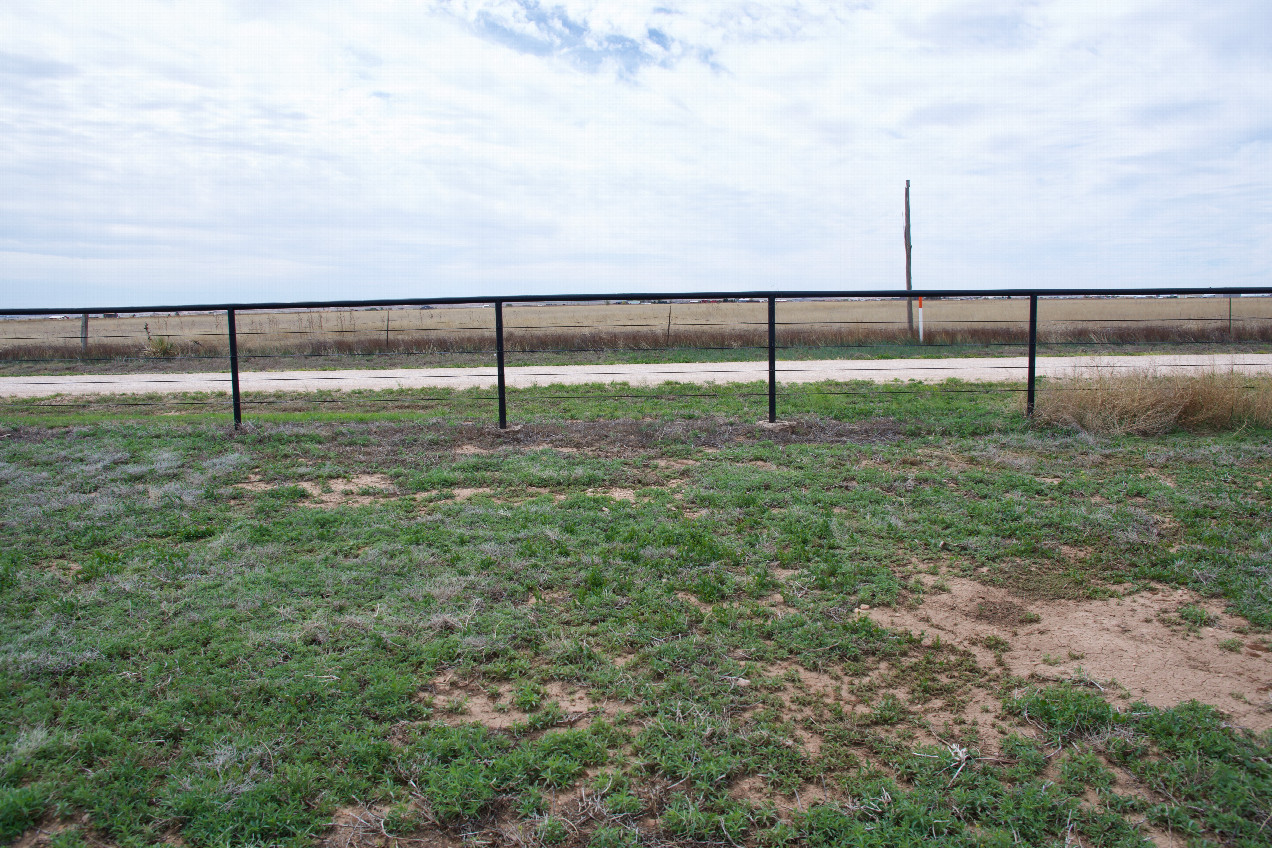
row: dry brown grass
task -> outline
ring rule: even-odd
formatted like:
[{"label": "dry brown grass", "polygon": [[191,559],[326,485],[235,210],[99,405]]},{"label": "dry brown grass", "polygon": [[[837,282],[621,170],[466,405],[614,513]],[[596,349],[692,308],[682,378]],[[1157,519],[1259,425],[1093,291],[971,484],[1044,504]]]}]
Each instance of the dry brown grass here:
[{"label": "dry brown grass", "polygon": [[1178,427],[1190,430],[1218,430],[1249,426],[1272,426],[1272,376],[1243,374],[1233,371],[1206,370],[1188,374],[1163,374],[1148,370],[1115,373],[1110,369],[1094,368],[1045,384],[1038,394],[1034,412],[1035,420],[1044,423],[1076,428],[1089,433],[1151,435],[1168,432]]}]

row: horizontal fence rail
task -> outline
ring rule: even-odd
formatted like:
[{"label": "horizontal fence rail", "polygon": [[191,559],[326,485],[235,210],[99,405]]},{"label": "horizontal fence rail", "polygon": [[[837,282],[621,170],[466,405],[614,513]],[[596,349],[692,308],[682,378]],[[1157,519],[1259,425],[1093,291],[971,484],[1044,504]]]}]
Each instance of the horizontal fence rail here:
[{"label": "horizontal fence rail", "polygon": [[[750,303],[758,310],[751,319],[727,322],[694,319],[675,322],[676,340],[685,332],[716,332],[725,343],[690,348],[703,351],[764,350],[767,354],[767,419],[777,422],[779,334],[828,333],[824,346],[860,347],[842,340],[844,332],[906,332],[925,347],[958,344],[937,339],[973,325],[983,328],[977,345],[1027,347],[1025,414],[1034,414],[1040,303],[1098,298],[1184,298],[1196,304],[1203,298],[1227,299],[1227,310],[1209,308],[1206,314],[1173,316],[1169,320],[1198,330],[1204,336],[1231,341],[1243,336],[1272,342],[1272,315],[1233,315],[1233,299],[1272,296],[1272,286],[1260,287],[1115,289],[1111,288],[875,291],[738,291],[625,293],[307,301],[80,308],[29,308],[0,310],[0,317],[79,316],[79,325],[55,336],[22,335],[20,327],[0,340],[22,342],[61,342],[64,348],[78,346],[77,356],[54,356],[60,349],[49,343],[47,356],[11,360],[24,363],[117,362],[121,356],[90,356],[90,316],[223,315],[225,330],[205,329],[190,333],[183,349],[174,346],[169,335],[152,334],[149,322],[144,323],[147,354],[179,359],[227,359],[234,427],[241,428],[243,399],[240,389],[240,360],[282,357],[310,358],[358,355],[411,355],[420,351],[400,343],[403,333],[442,335],[466,354],[494,353],[496,400],[499,429],[507,429],[507,354],[612,353],[671,349],[673,333],[671,304],[710,303]],[[322,327],[324,310],[360,310],[456,306],[493,307],[493,326],[483,320],[452,326],[392,327],[392,314],[386,311],[382,328],[367,326]],[[608,323],[597,338],[597,324],[540,322],[507,325],[506,306],[597,304],[668,305],[666,321],[636,318]],[[777,301],[904,302],[919,305],[917,327],[907,320],[833,319],[828,313],[814,319],[778,322]],[[923,319],[924,302],[1026,300],[1028,313],[1019,316],[970,318],[957,316]],[[304,312],[317,311],[319,329],[292,329],[241,322],[247,314]],[[259,344],[268,338],[317,335],[334,340],[323,351],[266,353]],[[1089,314],[1053,320],[1058,325],[1091,326],[1113,329],[1159,324],[1167,318],[1098,317]],[[101,333],[93,339],[109,353],[128,349],[137,333]],[[362,354],[358,341],[383,336],[382,354]],[[673,376],[680,372],[649,364],[644,374]],[[1266,326],[1250,336],[1248,323],[1262,321]],[[788,361],[781,374],[805,372]],[[596,371],[593,376],[623,376],[631,373]],[[706,373],[740,374],[736,367]],[[1015,370],[1019,365],[991,365],[983,367]],[[665,339],[666,347],[642,347]],[[319,370],[304,379],[324,379]],[[278,383],[302,378],[279,376]],[[938,371],[944,366],[927,366],[923,371]],[[175,401],[195,406],[206,401]],[[285,401],[251,400],[255,403],[280,403]]]}]

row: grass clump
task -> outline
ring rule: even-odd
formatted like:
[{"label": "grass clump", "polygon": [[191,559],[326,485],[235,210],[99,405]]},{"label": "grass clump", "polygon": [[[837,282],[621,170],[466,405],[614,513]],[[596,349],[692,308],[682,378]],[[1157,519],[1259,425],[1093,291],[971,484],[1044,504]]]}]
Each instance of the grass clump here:
[{"label": "grass clump", "polygon": [[1272,377],[1210,370],[1189,374],[1163,374],[1148,370],[1121,372],[1097,368],[1042,385],[1033,413],[1036,422],[1075,428],[1085,432],[1106,435],[1161,435],[1177,428],[1200,432],[1234,429],[1245,426],[1272,427]]}]

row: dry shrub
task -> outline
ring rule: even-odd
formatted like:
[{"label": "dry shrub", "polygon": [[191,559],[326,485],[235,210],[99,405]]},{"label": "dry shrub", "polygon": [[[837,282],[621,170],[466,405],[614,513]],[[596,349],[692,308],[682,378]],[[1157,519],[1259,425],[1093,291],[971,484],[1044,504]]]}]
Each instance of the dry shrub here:
[{"label": "dry shrub", "polygon": [[1120,371],[1097,367],[1046,383],[1038,393],[1034,414],[1035,421],[1076,428],[1089,433],[1151,435],[1164,433],[1178,427],[1190,430],[1219,430],[1251,425],[1272,426],[1272,376],[1243,374],[1235,371],[1207,370],[1183,374],[1161,373],[1151,370]]}]

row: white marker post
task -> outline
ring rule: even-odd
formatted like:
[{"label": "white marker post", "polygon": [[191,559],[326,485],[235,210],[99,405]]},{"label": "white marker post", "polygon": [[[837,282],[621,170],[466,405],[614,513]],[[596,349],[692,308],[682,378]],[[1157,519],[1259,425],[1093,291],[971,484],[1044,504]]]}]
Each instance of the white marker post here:
[{"label": "white marker post", "polygon": [[920,344],[922,344],[924,339],[923,320],[923,297],[918,297],[918,335]]}]

